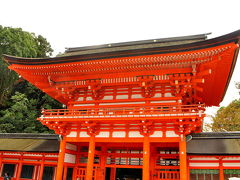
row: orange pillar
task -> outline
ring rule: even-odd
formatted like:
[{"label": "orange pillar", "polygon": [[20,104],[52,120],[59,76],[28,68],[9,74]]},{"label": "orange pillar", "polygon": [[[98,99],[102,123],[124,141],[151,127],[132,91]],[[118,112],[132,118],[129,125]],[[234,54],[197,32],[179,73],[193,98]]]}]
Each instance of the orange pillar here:
[{"label": "orange pillar", "polygon": [[66,141],[63,139],[60,144],[59,154],[58,158],[57,171],[56,179],[58,180],[62,180],[63,172],[64,159],[65,155]]},{"label": "orange pillar", "polygon": [[111,168],[110,171],[110,180],[115,180],[116,178],[116,168]]},{"label": "orange pillar", "polygon": [[63,175],[63,179],[66,180],[67,176],[67,166],[65,166],[64,169]]},{"label": "orange pillar", "polygon": [[18,165],[17,173],[16,178],[18,180],[20,179],[22,168],[22,163],[21,161]]},{"label": "orange pillar", "polygon": [[44,159],[45,156],[43,156],[41,164],[40,169],[39,179],[42,180],[44,169],[44,161],[45,157]]},{"label": "orange pillar", "polygon": [[3,167],[2,164],[2,153],[0,153],[0,170],[1,172]]},{"label": "orange pillar", "polygon": [[93,167],[94,163],[95,147],[95,138],[96,137],[92,136],[91,135],[89,145],[88,156],[87,169],[86,180],[92,180],[93,176]]},{"label": "orange pillar", "polygon": [[186,145],[186,139],[184,135],[181,135],[181,139],[179,143],[179,152],[180,168],[180,179],[183,180],[187,180],[188,176],[187,163]]},{"label": "orange pillar", "polygon": [[150,145],[149,138],[148,136],[144,136],[143,149],[143,172],[142,176],[143,178],[141,179],[145,180],[149,180],[150,178]]},{"label": "orange pillar", "polygon": [[100,160],[100,170],[99,179],[101,180],[105,179],[106,169],[105,164],[106,166],[106,156],[107,148],[103,146],[102,145]]},{"label": "orange pillar", "polygon": [[18,165],[17,172],[16,179],[19,180],[21,175],[22,167],[23,154],[21,152],[21,156],[19,160],[20,160],[19,164]]},{"label": "orange pillar", "polygon": [[187,180],[190,180],[190,170],[189,163],[189,159],[187,157]]},{"label": "orange pillar", "polygon": [[[158,156],[153,155],[155,156],[150,156],[150,174],[151,178],[149,179],[152,179],[153,178],[155,173],[156,163],[157,158],[156,157]],[[157,154],[157,152],[156,147],[151,146],[150,148],[151,154]]]},{"label": "orange pillar", "polygon": [[219,161],[219,176],[220,180],[224,180],[224,170],[222,160],[222,158],[220,158]]}]

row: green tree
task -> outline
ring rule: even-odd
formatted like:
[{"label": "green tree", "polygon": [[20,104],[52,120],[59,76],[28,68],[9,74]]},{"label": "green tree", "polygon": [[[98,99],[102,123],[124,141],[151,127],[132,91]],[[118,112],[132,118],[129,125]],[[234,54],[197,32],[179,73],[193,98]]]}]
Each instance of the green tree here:
[{"label": "green tree", "polygon": [[212,131],[216,132],[235,131],[240,131],[240,99],[232,101],[227,107],[221,107],[217,112],[216,116],[214,117],[213,118],[213,122],[211,126]]},{"label": "green tree", "polygon": [[33,58],[40,57],[46,57],[50,55],[53,51],[50,45],[45,38],[41,36],[42,35],[37,36],[33,33],[31,33],[24,31],[20,28],[18,28],[4,27],[0,25],[0,108],[4,103],[7,98],[7,97],[11,92],[14,85],[18,79],[18,75],[14,72],[10,70],[7,68],[7,64],[3,61],[2,56],[4,54],[23,57],[29,57]]},{"label": "green tree", "polygon": [[18,77],[18,76],[15,72],[8,69],[6,64],[2,58],[2,54],[6,54],[15,56],[28,57],[45,57],[50,56],[53,50],[52,50],[50,45],[45,38],[40,35],[38,36],[32,33],[26,32],[19,28],[15,28],[5,27],[0,26],[0,132],[5,133],[36,133],[53,132],[36,120],[41,114],[41,108],[49,108],[47,109],[55,108],[61,108],[61,104],[50,97],[26,81]]},{"label": "green tree", "polygon": [[37,100],[35,99],[28,99],[26,95],[18,92],[16,92],[11,98],[9,102],[10,106],[10,107],[6,109],[1,111],[0,122],[0,132],[3,133],[18,133],[22,132],[26,133],[49,132],[49,131],[46,127],[42,126],[40,122],[36,121],[36,117],[37,119],[39,112],[38,114],[37,104]]}]

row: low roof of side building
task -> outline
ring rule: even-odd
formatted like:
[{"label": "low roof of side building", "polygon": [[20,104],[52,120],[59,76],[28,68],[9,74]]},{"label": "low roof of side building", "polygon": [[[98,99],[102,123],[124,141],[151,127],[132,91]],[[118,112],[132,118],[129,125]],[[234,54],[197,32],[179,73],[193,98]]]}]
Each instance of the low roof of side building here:
[{"label": "low roof of side building", "polygon": [[[220,132],[216,133],[212,132],[210,133],[202,133],[192,134],[190,139],[187,143],[187,153],[193,155],[240,155],[240,132]],[[0,133],[0,151],[9,151],[32,152],[59,152],[59,144],[60,140],[58,135],[52,134],[37,134],[15,133]]]}]

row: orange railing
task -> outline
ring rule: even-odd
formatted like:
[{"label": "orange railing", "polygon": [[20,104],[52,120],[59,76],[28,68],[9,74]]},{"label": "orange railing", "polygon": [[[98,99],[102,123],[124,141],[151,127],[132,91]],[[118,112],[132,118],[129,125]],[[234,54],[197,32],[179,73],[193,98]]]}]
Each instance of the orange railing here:
[{"label": "orange railing", "polygon": [[153,106],[135,107],[113,108],[93,108],[71,109],[59,109],[43,110],[42,113],[43,114],[42,118],[53,118],[57,117],[66,118],[76,118],[80,117],[85,118],[93,118],[110,117],[108,118],[115,117],[139,117],[170,116],[197,116],[202,113],[203,113],[204,107],[203,105],[179,105],[161,106],[157,105],[159,106]]}]

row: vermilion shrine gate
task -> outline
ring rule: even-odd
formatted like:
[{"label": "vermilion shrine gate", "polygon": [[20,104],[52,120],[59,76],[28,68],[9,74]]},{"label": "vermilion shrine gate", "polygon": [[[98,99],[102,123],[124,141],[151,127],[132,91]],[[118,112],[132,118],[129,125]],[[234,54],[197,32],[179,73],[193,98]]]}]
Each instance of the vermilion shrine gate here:
[{"label": "vermilion shrine gate", "polygon": [[[5,60],[9,63],[9,67],[31,83],[57,100],[66,105],[67,109],[50,109],[42,111],[42,116],[37,119],[62,137],[58,159],[56,180],[66,179],[66,167],[73,167],[73,179],[84,180],[115,180],[117,173],[127,174],[136,179],[151,180],[174,179],[189,179],[189,163],[186,152],[186,138],[189,134],[201,132],[203,122],[205,107],[210,106],[218,106],[224,96],[234,68],[239,48],[240,31],[217,38],[206,40],[206,35],[191,36],[124,43],[99,46],[67,49],[64,56],[52,58],[42,58],[36,59],[5,56]],[[220,168],[220,180],[224,179],[222,171]]]}]

